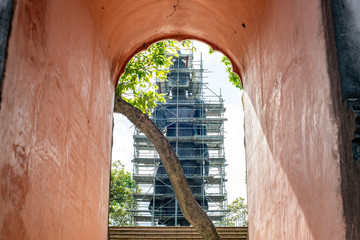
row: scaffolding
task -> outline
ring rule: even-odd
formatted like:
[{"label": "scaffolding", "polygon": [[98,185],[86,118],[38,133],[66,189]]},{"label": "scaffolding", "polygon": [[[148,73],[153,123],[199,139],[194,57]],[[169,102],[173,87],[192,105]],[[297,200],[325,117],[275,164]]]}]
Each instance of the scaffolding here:
[{"label": "scaffolding", "polygon": [[[226,207],[227,195],[225,185],[226,179],[225,168],[226,164],[224,148],[224,114],[225,110],[221,94],[217,95],[203,82],[204,72],[201,54],[198,61],[194,60],[193,52],[179,53],[172,58],[173,64],[168,70],[167,81],[156,79],[159,93],[165,94],[166,103],[158,103],[157,107],[152,110],[152,119],[167,138],[181,162],[187,180],[196,200],[216,225],[221,225],[227,213]],[[135,128],[133,139],[134,143],[133,176],[142,191],[134,195],[139,205],[139,209],[133,211],[136,225],[150,225],[185,226],[190,225],[183,216],[179,207],[170,182],[158,155],[153,145],[142,132]]]}]

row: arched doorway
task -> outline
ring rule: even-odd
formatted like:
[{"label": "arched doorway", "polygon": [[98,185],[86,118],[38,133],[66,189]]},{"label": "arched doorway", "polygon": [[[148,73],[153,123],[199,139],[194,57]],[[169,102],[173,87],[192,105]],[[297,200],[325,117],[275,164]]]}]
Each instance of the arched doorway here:
[{"label": "arched doorway", "polygon": [[2,233],[5,239],[31,238],[42,239],[55,236],[59,239],[106,238],[107,201],[112,103],[115,83],[131,56],[155,41],[168,38],[183,39],[196,39],[206,42],[229,57],[243,82],[245,91],[245,110],[250,238],[261,239],[311,238],[318,239],[345,239],[345,224],[340,170],[339,166],[350,150],[340,133],[344,119],[338,116],[352,117],[341,104],[336,65],[332,58],[335,51],[331,39],[332,27],[328,25],[329,17],[328,3],[323,1],[253,1],[249,2],[231,1],[90,1],[28,1],[16,3],[9,43],[0,114],[1,134],[5,143],[0,147],[1,155],[5,160],[0,162],[1,182],[1,215]]},{"label": "arched doorway", "polygon": [[[227,205],[232,203],[238,196],[246,199],[245,154],[244,143],[243,106],[240,100],[243,92],[228,81],[229,75],[226,71],[226,66],[221,62],[224,56],[220,52],[209,53],[209,46],[198,41],[192,41],[190,46],[196,49],[193,53],[185,48],[180,49],[184,63],[191,68],[186,70],[190,75],[191,85],[183,85],[188,93],[181,106],[182,108],[186,101],[200,101],[199,104],[192,105],[195,109],[202,108],[201,120],[198,115],[193,120],[186,118],[191,122],[195,121],[194,129],[199,128],[199,122],[206,131],[195,131],[185,133],[197,138],[200,133],[207,135],[208,139],[195,140],[196,144],[201,143],[202,154],[189,157],[181,157],[181,161],[190,161],[186,163],[207,163],[207,172],[202,181],[206,183],[201,194],[197,193],[197,198],[201,198],[205,208],[216,226],[229,226],[229,224],[244,224],[244,221],[238,222],[230,221],[230,214],[226,213]],[[164,216],[162,220],[153,217],[155,209],[149,202],[155,203],[154,197],[160,199],[166,203],[172,204],[173,196],[164,200],[164,195],[154,192],[154,185],[160,188],[159,184],[164,184],[163,176],[156,177],[160,160],[157,152],[149,141],[144,141],[144,136],[126,117],[116,113],[117,109],[115,106],[112,157],[113,161],[121,160],[128,172],[132,172],[134,178],[139,185],[140,189],[134,196],[138,204],[136,208],[127,207],[117,208],[111,207],[110,225],[137,224],[144,226],[163,224],[174,225],[175,221],[170,222],[170,220],[181,216],[176,214]],[[156,123],[156,118],[167,113],[164,110],[179,102],[169,93],[175,86],[162,85],[154,76],[153,84],[162,87],[161,92],[168,94],[163,97],[173,103],[167,106],[161,104],[151,111],[152,120]],[[118,213],[127,210],[130,214],[127,222],[121,223],[117,219],[124,219],[115,214],[114,209],[119,209]],[[193,177],[192,182],[199,181],[199,172],[194,175],[188,173],[187,177]],[[189,123],[179,128],[179,131],[189,131]],[[199,166],[188,166],[183,170],[188,172],[192,168],[199,170]],[[182,148],[182,154],[191,152],[193,148]],[[176,136],[179,145],[190,139],[180,139]],[[124,97],[134,96],[130,90]],[[171,121],[175,120],[174,115],[170,115]],[[111,201],[116,205],[122,202]],[[162,124],[160,128],[166,134]],[[197,191],[200,187],[191,187]],[[177,144],[172,143],[175,150]],[[118,166],[112,170],[117,171]]]}]

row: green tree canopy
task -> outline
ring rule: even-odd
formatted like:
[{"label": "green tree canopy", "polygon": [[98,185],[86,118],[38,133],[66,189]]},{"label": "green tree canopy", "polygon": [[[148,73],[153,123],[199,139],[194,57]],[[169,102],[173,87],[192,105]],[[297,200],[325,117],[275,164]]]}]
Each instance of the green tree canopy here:
[{"label": "green tree canopy", "polygon": [[150,111],[148,111],[156,106],[156,102],[164,102],[163,94],[159,94],[156,92],[157,86],[151,83],[151,80],[155,77],[162,80],[166,80],[166,75],[169,71],[168,68],[173,64],[171,60],[173,56],[177,56],[177,53],[181,47],[186,47],[193,51],[196,49],[190,47],[190,40],[179,42],[172,40],[167,40],[152,44],[148,49],[137,54],[129,61],[123,73],[120,78],[115,92],[117,96],[146,113],[150,115]]},{"label": "green tree canopy", "polygon": [[226,221],[226,225],[229,226],[248,226],[248,209],[247,205],[242,197],[237,197],[232,203],[228,205],[228,210],[230,210],[229,217]]},{"label": "green tree canopy", "polygon": [[[226,71],[228,74],[228,78],[229,80],[233,85],[241,90],[243,89],[242,85],[241,80],[238,75],[233,72],[233,69],[231,61],[224,55],[221,60],[221,61],[226,67]],[[213,54],[214,52],[215,51],[211,48],[209,48],[209,54]]]},{"label": "green tree canopy", "polygon": [[110,190],[109,213],[109,223],[112,225],[122,226],[129,225],[133,225],[133,215],[130,211],[138,208],[137,203],[133,196],[136,192],[140,190],[138,186],[134,180],[129,172],[125,171],[124,167],[119,160],[113,163],[110,178]]}]

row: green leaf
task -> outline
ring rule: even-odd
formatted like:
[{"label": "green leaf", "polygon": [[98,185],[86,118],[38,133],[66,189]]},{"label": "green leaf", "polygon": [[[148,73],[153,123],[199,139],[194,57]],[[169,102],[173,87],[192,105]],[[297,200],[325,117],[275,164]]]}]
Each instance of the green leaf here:
[{"label": "green leaf", "polygon": [[[229,59],[225,56],[223,56],[221,60],[221,61],[226,67],[226,71],[228,74],[228,78],[229,80],[233,85],[241,90],[243,89],[242,86],[241,81],[238,75],[233,72],[232,64],[231,63]],[[210,50],[209,51],[210,53]]]},{"label": "green leaf", "polygon": [[207,53],[212,54],[214,53],[214,51],[210,46],[209,48],[209,52]]}]

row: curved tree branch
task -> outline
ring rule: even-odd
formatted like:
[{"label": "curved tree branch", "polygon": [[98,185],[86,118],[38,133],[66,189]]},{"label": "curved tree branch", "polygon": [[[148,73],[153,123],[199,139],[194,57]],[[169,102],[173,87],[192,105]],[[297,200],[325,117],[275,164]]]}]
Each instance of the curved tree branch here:
[{"label": "curved tree branch", "polygon": [[194,226],[198,231],[202,235],[203,239],[221,239],[213,223],[201,207],[200,207],[190,189],[179,160],[166,138],[154,123],[150,120],[148,116],[135,107],[126,102],[119,97],[116,97],[114,111],[125,115],[137,128],[141,130],[154,145],[159,155],[171,182],[178,202],[182,212],[188,222]]}]

